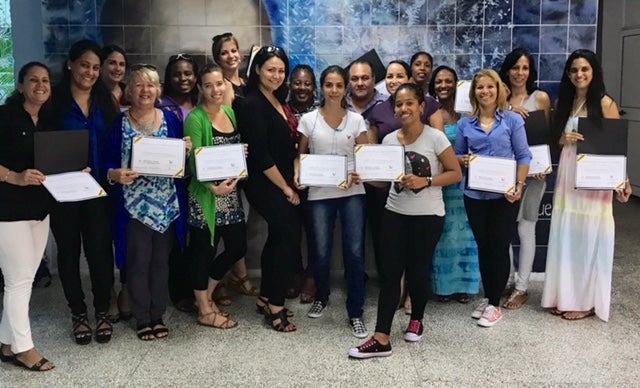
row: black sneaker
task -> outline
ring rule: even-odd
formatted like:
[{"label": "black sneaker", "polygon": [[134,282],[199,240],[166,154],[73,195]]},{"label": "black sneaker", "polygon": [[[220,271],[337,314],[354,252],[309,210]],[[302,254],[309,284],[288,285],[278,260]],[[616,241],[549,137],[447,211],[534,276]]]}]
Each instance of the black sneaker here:
[{"label": "black sneaker", "polygon": [[326,307],[326,303],[324,303],[318,300],[315,300],[309,310],[307,314],[308,318],[321,318]]},{"label": "black sneaker", "polygon": [[411,320],[405,332],[404,337],[405,341],[410,342],[417,342],[421,340],[423,335],[423,325],[421,321],[415,320]]},{"label": "black sneaker", "polygon": [[350,357],[362,359],[377,357],[384,357],[392,355],[392,349],[390,343],[383,345],[374,338],[373,337],[363,344],[355,348],[350,349],[348,353]]}]

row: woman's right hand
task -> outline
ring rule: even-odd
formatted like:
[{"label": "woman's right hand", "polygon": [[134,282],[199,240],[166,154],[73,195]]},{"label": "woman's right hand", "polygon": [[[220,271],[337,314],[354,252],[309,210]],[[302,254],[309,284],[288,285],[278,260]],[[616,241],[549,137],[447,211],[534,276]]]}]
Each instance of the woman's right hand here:
[{"label": "woman's right hand", "polygon": [[44,182],[46,178],[44,174],[36,169],[26,169],[19,173],[14,172],[10,172],[7,178],[7,182],[19,186],[27,186],[32,185],[39,186]]},{"label": "woman's right hand", "polygon": [[300,199],[298,195],[291,187],[287,186],[286,188],[282,190],[288,201],[295,206],[299,205],[300,201]]},{"label": "woman's right hand", "polygon": [[521,115],[522,118],[525,119],[529,116],[529,112],[525,107],[521,106],[512,106],[510,110],[520,115]]},{"label": "woman's right hand", "polygon": [[220,185],[210,184],[209,188],[211,192],[218,196],[229,194],[234,190],[236,186],[239,181],[239,178],[233,179],[229,178],[218,184]]},{"label": "woman's right hand", "polygon": [[139,176],[137,172],[128,168],[120,168],[116,169],[109,169],[107,173],[108,178],[112,181],[114,181],[123,185],[131,185],[134,181]]},{"label": "woman's right hand", "polygon": [[577,132],[567,132],[569,133],[565,133],[562,137],[562,140],[563,144],[567,145],[571,145],[577,143],[577,141],[583,141],[584,139],[583,135]]}]

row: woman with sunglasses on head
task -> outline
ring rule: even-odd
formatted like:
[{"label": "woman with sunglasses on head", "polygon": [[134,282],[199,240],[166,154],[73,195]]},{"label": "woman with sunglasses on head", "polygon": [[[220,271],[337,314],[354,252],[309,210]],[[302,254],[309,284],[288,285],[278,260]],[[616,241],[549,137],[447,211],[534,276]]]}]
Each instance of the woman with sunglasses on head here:
[{"label": "woman with sunglasses on head", "polygon": [[[395,107],[394,94],[400,85],[410,82],[411,68],[405,61],[395,60],[389,63],[386,70],[385,85],[390,95],[388,99],[374,107],[368,117],[369,125],[369,143],[380,144],[385,136],[401,127],[401,121],[394,112]],[[385,229],[381,224],[381,219],[388,195],[388,190],[377,188],[368,184],[364,184],[367,191],[367,216],[369,224],[372,230],[376,267],[379,274],[380,246]],[[422,111],[421,122],[437,129],[443,130],[442,114],[439,110],[440,104],[431,97],[425,96],[425,108]],[[410,314],[411,308],[411,299],[406,293],[405,282],[403,278],[401,287],[402,299],[406,313]]]},{"label": "woman with sunglasses on head", "polygon": [[190,137],[182,137],[182,124],[173,113],[155,107],[161,92],[158,73],[153,65],[133,65],[126,89],[127,98],[131,103],[130,109],[118,117],[111,131],[106,148],[107,156],[105,165],[107,178],[113,186],[111,197],[115,210],[114,238],[117,262],[119,266],[125,265],[128,276],[127,285],[131,299],[132,313],[137,322],[137,338],[146,341],[168,337],[169,331],[162,319],[167,306],[169,257],[175,238],[184,248],[186,233],[186,195],[182,178],[143,176],[130,168],[133,139],[143,136],[161,138],[184,138],[187,155],[191,149]]},{"label": "woman with sunglasses on head", "polygon": [[56,129],[52,115],[50,77],[49,69],[43,63],[31,62],[23,66],[18,73],[18,87],[0,108],[0,268],[4,276],[3,310],[0,325],[0,361],[11,362],[34,371],[47,371],[55,366],[35,349],[32,339],[29,318],[29,304],[34,278],[46,246],[49,230],[49,211],[54,202],[42,184],[46,177],[34,167],[34,132]]},{"label": "woman with sunglasses on head", "polygon": [[503,194],[464,188],[464,201],[470,225],[478,246],[480,272],[485,295],[472,313],[472,318],[478,319],[478,326],[491,327],[501,320],[500,300],[508,280],[510,263],[509,252],[510,243],[516,228],[517,202],[521,197],[532,156],[528,146],[522,116],[507,110],[507,91],[498,74],[494,70],[483,69],[474,76],[470,86],[469,97],[473,110],[471,115],[460,118],[455,143],[455,151],[461,167],[468,168],[470,156],[474,154],[503,158],[516,159],[516,182],[514,190]]},{"label": "woman with sunglasses on head", "polygon": [[[300,296],[300,303],[306,304],[314,301],[316,290],[313,274],[314,253],[315,249],[313,240],[311,237],[311,221],[306,210],[307,206],[307,191],[303,190],[299,192],[301,199],[301,221],[306,234],[309,238],[306,239],[307,245],[307,266],[304,268],[301,254],[296,264],[297,269],[293,279],[287,290],[287,298],[291,299]],[[316,86],[316,79],[313,70],[309,65],[303,64],[299,64],[293,69],[289,78],[289,99],[287,103],[293,113],[299,122],[303,114],[316,110],[319,106],[320,102],[315,98]]]},{"label": "woman with sunglasses on head", "polygon": [[[536,248],[536,226],[540,204],[546,188],[546,175],[541,173],[527,179],[518,214],[518,233],[520,244],[517,277],[514,272],[513,254],[511,258],[511,271],[507,289],[512,289],[509,296],[502,306],[507,309],[519,309],[528,299],[528,284],[534,261]],[[544,112],[546,119],[550,120],[551,103],[548,94],[543,91],[536,89],[537,74],[532,55],[526,50],[518,47],[506,56],[499,73],[502,80],[510,92],[508,102],[510,110],[519,114],[525,119],[529,116],[529,112],[540,110]]]},{"label": "woman with sunglasses on head", "polygon": [[[312,228],[309,237],[314,240],[315,258],[313,273],[317,290],[314,302],[307,315],[311,318],[320,318],[328,304],[330,292],[330,262],[332,257],[333,239],[336,218],[339,212],[342,226],[343,257],[347,284],[347,299],[346,306],[352,334],[359,338],[367,337],[367,330],[363,320],[363,307],[365,295],[364,246],[365,208],[365,191],[355,170],[354,159],[354,145],[368,143],[365,122],[361,115],[347,110],[346,96],[348,81],[348,76],[342,68],[336,65],[327,67],[321,74],[320,81],[322,96],[321,107],[317,110],[303,115],[299,123],[298,130],[301,134],[298,150],[298,155],[307,153],[331,155],[343,155],[347,157],[348,178],[345,187],[310,187],[307,205]],[[299,158],[296,158],[294,178],[299,184]]]},{"label": "woman with sunglasses on head", "polygon": [[128,105],[124,100],[124,90],[126,86],[123,80],[126,73],[127,63],[127,59],[125,51],[120,47],[116,45],[108,45],[103,47],[102,52],[102,63],[101,74],[103,79],[111,93],[113,98],[117,105],[121,107]]},{"label": "woman with sunglasses on head", "polygon": [[[76,343],[82,345],[90,343],[93,334],[89,323],[80,273],[80,263],[81,243],[88,263],[96,322],[95,334],[96,340],[100,343],[109,342],[112,334],[112,326],[108,319],[108,313],[110,294],[114,281],[112,237],[110,226],[112,207],[109,197],[100,198],[70,203],[57,203],[51,213],[51,228],[58,247],[58,271],[65,295],[72,314],[73,333]],[[89,130],[89,165],[93,177],[109,192],[110,188],[106,181],[104,166],[105,159],[104,148],[109,130],[119,111],[109,91],[100,76],[101,58],[101,48],[93,41],[81,40],[71,46],[63,71],[62,80],[57,86],[53,94],[58,127],[67,130]]]},{"label": "woman with sunglasses on head", "polygon": [[381,279],[375,335],[362,345],[349,350],[349,356],[356,358],[368,358],[392,355],[390,339],[391,326],[400,297],[400,280],[404,272],[408,280],[409,293],[413,304],[410,321],[404,335],[405,342],[416,342],[422,339],[424,327],[422,322],[429,292],[429,279],[433,254],[444,226],[445,210],[440,187],[461,181],[461,173],[452,146],[442,131],[426,125],[421,121],[422,111],[425,107],[425,96],[421,88],[413,83],[399,85],[394,95],[395,112],[401,121],[401,128],[387,135],[381,144],[392,145],[403,145],[406,170],[400,182],[395,182],[391,185],[382,221],[386,228],[386,233],[382,241]]},{"label": "woman with sunglasses on head", "polygon": [[221,68],[223,72],[225,81],[228,87],[225,92],[225,99],[224,104],[230,106],[236,97],[244,97],[244,89],[245,81],[239,72],[242,61],[242,55],[239,50],[239,44],[237,39],[230,31],[222,34],[212,37],[212,55],[214,60]]},{"label": "woman with sunglasses on head", "polygon": [[[551,313],[567,320],[579,320],[595,315],[603,321],[608,321],[609,317],[615,238],[615,227],[612,208],[613,190],[579,190],[575,188],[577,142],[584,140],[584,136],[578,132],[579,117],[619,119],[618,105],[605,91],[602,69],[595,53],[582,49],[573,52],[566,61],[559,89],[558,104],[555,114],[553,128],[554,140],[562,147],[555,186],[547,256],[545,281],[542,296],[542,307],[549,308]],[[628,178],[624,188],[615,191],[618,202],[627,202],[632,191]]]},{"label": "woman with sunglasses on head", "polygon": [[[452,298],[461,303],[465,304],[470,302],[470,294],[477,294],[479,290],[478,248],[469,224],[464,204],[463,193],[458,184],[454,184],[442,188],[446,214],[444,230],[434,254],[431,280],[432,290],[440,302],[447,302]],[[458,79],[455,70],[447,66],[440,66],[433,71],[429,86],[429,94],[435,97],[442,105],[441,111],[444,121],[445,134],[450,142],[454,143],[458,128],[458,121],[461,115],[454,110],[456,89]]]},{"label": "woman with sunglasses on head", "polygon": [[284,306],[286,289],[293,275],[294,266],[300,252],[301,229],[297,206],[300,202],[299,196],[294,188],[293,171],[294,160],[297,154],[296,149],[297,134],[292,132],[288,122],[296,119],[284,105],[288,90],[285,80],[289,70],[289,59],[281,48],[273,46],[264,46],[256,54],[250,68],[250,74],[246,88],[246,98],[237,101],[238,125],[243,139],[249,144],[248,166],[249,178],[246,188],[246,193],[251,205],[268,223],[268,235],[261,256],[262,279],[260,293],[257,303],[258,311],[264,312],[265,316],[275,330],[283,332],[296,331],[296,326],[288,320],[287,310]]},{"label": "woman with sunglasses on head", "polygon": [[[195,165],[195,155],[190,155],[189,165],[193,178],[188,187],[190,243],[191,254],[194,261],[192,276],[194,283],[194,293],[199,311],[198,324],[223,329],[237,327],[237,322],[229,319],[227,315],[221,312],[212,298],[212,294],[224,276],[238,260],[244,257],[247,248],[245,217],[237,185],[240,178],[217,181],[198,181]],[[224,79],[221,68],[214,64],[204,66],[198,77],[201,104],[189,114],[185,123],[185,134],[191,138],[194,148],[240,143],[240,135],[237,129],[235,114],[231,108],[223,104],[227,84]],[[224,243],[225,250],[216,257],[216,251],[221,239]]]}]

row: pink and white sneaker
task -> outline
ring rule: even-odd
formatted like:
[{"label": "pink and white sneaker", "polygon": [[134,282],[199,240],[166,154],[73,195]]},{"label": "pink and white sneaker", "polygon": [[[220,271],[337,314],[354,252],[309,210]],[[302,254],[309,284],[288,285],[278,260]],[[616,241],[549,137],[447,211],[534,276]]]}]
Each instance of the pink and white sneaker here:
[{"label": "pink and white sneaker", "polygon": [[421,340],[423,335],[423,325],[421,321],[417,320],[410,320],[407,330],[405,332],[404,337],[405,341],[410,342],[417,342]]},{"label": "pink and white sneaker", "polygon": [[503,315],[500,308],[492,305],[488,305],[479,319],[477,323],[479,326],[486,327],[491,327],[495,325],[499,321],[502,319]]}]

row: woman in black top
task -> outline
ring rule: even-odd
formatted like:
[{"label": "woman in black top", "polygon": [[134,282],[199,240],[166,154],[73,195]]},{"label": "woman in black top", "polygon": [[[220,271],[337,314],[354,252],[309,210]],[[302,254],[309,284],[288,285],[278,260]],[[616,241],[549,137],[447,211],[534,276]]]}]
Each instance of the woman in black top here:
[{"label": "woman in black top", "polygon": [[46,177],[34,167],[34,132],[53,129],[50,105],[50,75],[47,66],[37,62],[30,62],[22,67],[18,75],[18,88],[0,108],[0,265],[5,277],[2,320],[0,324],[1,362],[9,362],[36,371],[51,370],[55,366],[36,351],[31,336],[29,317],[29,304],[32,284],[46,245],[49,231],[49,211],[53,200],[42,185]]},{"label": "woman in black top", "polygon": [[268,236],[262,252],[261,261],[262,272],[261,295],[257,302],[258,310],[264,312],[275,330],[289,332],[296,330],[296,326],[288,321],[284,303],[287,286],[291,279],[294,265],[299,253],[301,236],[300,223],[296,207],[300,201],[298,194],[293,188],[293,162],[296,156],[296,135],[288,124],[289,117],[285,112],[285,101],[288,91],[285,80],[289,70],[288,58],[281,48],[273,46],[265,46],[260,49],[254,58],[246,88],[246,97],[241,101],[237,99],[238,125],[242,137],[249,145],[248,165],[249,177],[246,192],[251,205],[268,223]]}]

